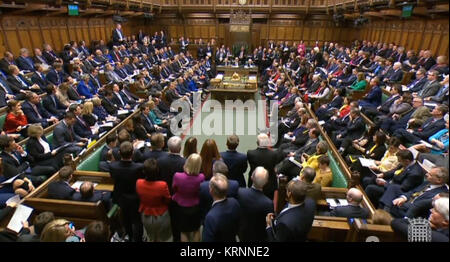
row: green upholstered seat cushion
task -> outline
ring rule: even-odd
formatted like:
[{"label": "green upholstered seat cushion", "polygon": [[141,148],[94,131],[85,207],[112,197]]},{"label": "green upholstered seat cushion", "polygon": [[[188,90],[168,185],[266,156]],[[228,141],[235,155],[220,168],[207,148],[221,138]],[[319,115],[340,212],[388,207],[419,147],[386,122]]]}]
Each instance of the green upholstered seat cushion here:
[{"label": "green upholstered seat cushion", "polygon": [[0,116],[0,131],[4,130],[3,129],[4,124],[6,119],[6,114],[4,114]]},{"label": "green upholstered seat cushion", "polygon": [[87,171],[99,171],[99,165],[101,152],[103,148],[106,145],[103,145],[95,150],[90,156],[80,163],[77,167],[78,170]]},{"label": "green upholstered seat cushion", "polygon": [[333,156],[331,152],[332,151],[328,151],[328,156],[330,160],[330,168],[332,171],[333,177],[332,186],[330,187],[347,188],[347,179],[346,181],[345,176],[343,173],[336,160]]}]

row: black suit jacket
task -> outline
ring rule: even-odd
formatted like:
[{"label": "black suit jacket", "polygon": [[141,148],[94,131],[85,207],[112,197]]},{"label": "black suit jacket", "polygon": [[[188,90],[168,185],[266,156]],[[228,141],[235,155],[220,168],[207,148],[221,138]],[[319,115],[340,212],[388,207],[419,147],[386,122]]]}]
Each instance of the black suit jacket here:
[{"label": "black suit jacket", "polygon": [[[211,208],[212,202],[213,204],[213,199],[209,191],[209,181],[205,181],[200,184],[199,193],[199,197],[200,201],[199,203],[201,215],[202,219],[204,219]],[[231,197],[236,198],[238,193],[239,185],[237,181],[229,179],[228,182],[228,186],[227,197]]]},{"label": "black suit jacket", "polygon": [[48,126],[48,122],[47,119],[51,117],[51,115],[39,102],[36,106],[41,118],[39,116],[33,108],[30,102],[29,101],[25,101],[22,105],[22,110],[26,116],[28,121],[28,123],[40,123],[42,124],[44,128]]},{"label": "black suit jacket", "polygon": [[228,198],[224,200],[213,205],[211,209],[206,216],[203,230],[202,239],[203,242],[236,242],[236,236],[238,232],[240,215],[240,207],[236,199],[232,198]]},{"label": "black suit jacket", "polygon": [[139,163],[135,163],[131,161],[121,161],[123,160],[110,163],[110,174],[114,181],[113,202],[120,205],[125,204],[128,200],[133,201],[137,199],[136,186],[136,180],[142,177],[142,172],[143,164]]},{"label": "black suit jacket", "polygon": [[345,137],[344,136],[353,140],[361,137],[365,131],[366,127],[362,117],[356,117],[358,118],[351,120],[353,121],[349,121],[346,127],[346,128],[342,134],[342,137]]},{"label": "black suit jacket", "polygon": [[60,119],[62,118],[65,112],[66,108],[66,106],[62,104],[58,98],[57,97],[53,95],[53,98],[51,96],[47,95],[43,100],[42,102],[45,109],[53,115],[59,118]]},{"label": "black suit jacket", "polygon": [[29,61],[33,64],[31,66],[29,63],[24,57],[20,56],[16,59],[16,63],[18,67],[20,70],[35,71],[34,64],[31,57],[29,57]]},{"label": "black suit jacket", "polygon": [[[51,152],[49,152],[44,154],[44,150],[43,146],[39,143],[38,139],[34,138],[35,137],[30,137],[26,144],[26,148],[28,153],[33,159],[36,162],[38,162],[53,158]],[[43,140],[48,143],[47,139],[43,135],[42,138]],[[52,150],[52,146],[49,142],[50,150]]]},{"label": "black suit jacket", "polygon": [[238,194],[237,198],[241,208],[241,216],[239,233],[239,237],[241,241],[246,242],[259,242],[266,241],[267,235],[265,230],[266,224],[266,214],[274,212],[273,202],[262,193],[264,192],[251,188],[239,188]]},{"label": "black suit jacket", "polygon": [[413,132],[412,134],[426,141],[428,141],[429,137],[430,137],[439,131],[443,129],[445,129],[445,120],[442,118],[438,120],[433,122],[433,118],[429,118],[421,127],[419,130]]},{"label": "black suit jacket", "polygon": [[161,180],[165,181],[169,187],[171,194],[173,193],[172,190],[172,185],[173,177],[176,172],[183,172],[183,168],[186,160],[182,157],[179,155],[173,154],[169,154],[167,155],[157,159],[158,164],[160,171]]},{"label": "black suit jacket", "polygon": [[27,157],[22,157],[17,160],[7,153],[3,151],[3,152],[0,153],[0,157],[2,158],[3,162],[3,174],[6,179],[8,179],[14,176],[27,170],[27,169],[30,165],[28,163],[33,161],[32,157],[29,155],[25,156]]},{"label": "black suit jacket", "polygon": [[65,200],[72,200],[74,195],[77,191],[74,189],[64,181],[59,180],[57,181],[51,182],[48,186],[48,194],[49,198]]},{"label": "black suit jacket", "polygon": [[369,210],[365,208],[363,208],[359,206],[348,205],[346,206],[339,206],[334,208],[330,213],[331,216],[341,217],[354,218],[363,218],[365,219],[369,217]]},{"label": "black suit jacket", "polygon": [[114,103],[113,103],[109,100],[105,98],[103,98],[101,102],[101,104],[107,112],[108,114],[112,115],[116,115],[118,111],[118,109]]},{"label": "black suit jacket", "polygon": [[244,154],[240,153],[236,151],[229,151],[231,150],[224,152],[220,153],[222,158],[224,162],[228,167],[229,171],[229,179],[238,181],[240,187],[244,187],[246,186],[245,181],[244,174],[246,171],[248,166],[247,161],[247,156]]},{"label": "black suit jacket", "polygon": [[274,220],[274,228],[270,227],[266,229],[267,234],[269,242],[294,242],[305,241],[310,230],[312,226],[316,209],[315,201],[309,198],[306,198],[304,203],[301,205],[280,213]]},{"label": "black suit jacket", "polygon": [[35,71],[31,77],[31,81],[36,84],[40,85],[39,86],[42,90],[46,90],[46,86],[47,87],[49,83],[46,78],[44,74],[43,73],[41,78]]},{"label": "black suit jacket", "polygon": [[[407,192],[415,188],[420,185],[423,181],[424,177],[424,171],[420,165],[417,162],[404,169],[400,173],[396,175],[395,172],[400,169],[395,169],[384,173],[384,178],[386,181],[390,180],[390,183],[398,184],[401,185],[401,189],[403,192]],[[385,187],[389,186],[389,184],[386,184]]]},{"label": "black suit jacket", "polygon": [[[277,187],[277,178],[275,172],[275,166],[279,161],[277,152],[267,148],[261,148],[261,147],[254,150],[249,150],[247,153],[247,158],[250,165],[250,173],[251,175],[257,166],[263,166],[269,172],[269,176],[268,183],[265,185],[264,190],[265,195],[272,199],[273,199],[273,194]],[[252,181],[250,178],[247,185],[250,187],[252,186]]]}]

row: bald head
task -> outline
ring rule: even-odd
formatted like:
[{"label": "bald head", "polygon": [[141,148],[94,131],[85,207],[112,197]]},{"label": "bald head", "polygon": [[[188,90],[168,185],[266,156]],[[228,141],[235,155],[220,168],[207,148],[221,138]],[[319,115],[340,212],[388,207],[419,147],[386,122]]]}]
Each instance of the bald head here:
[{"label": "bald head", "polygon": [[355,205],[359,205],[361,202],[363,198],[363,195],[361,191],[355,188],[351,188],[347,193],[347,199],[349,203]]},{"label": "bald head", "polygon": [[260,166],[256,167],[251,177],[252,181],[253,181],[253,185],[256,189],[261,190],[263,189],[268,180],[268,171],[263,167]]}]

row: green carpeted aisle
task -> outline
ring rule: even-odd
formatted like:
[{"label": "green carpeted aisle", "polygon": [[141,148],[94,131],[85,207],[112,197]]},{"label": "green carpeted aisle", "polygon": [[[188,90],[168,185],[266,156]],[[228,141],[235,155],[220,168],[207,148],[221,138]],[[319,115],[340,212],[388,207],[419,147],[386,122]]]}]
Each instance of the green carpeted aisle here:
[{"label": "green carpeted aisle", "polygon": [[[198,152],[200,153],[203,144],[206,139],[214,139],[216,142],[220,152],[227,150],[226,143],[228,136],[234,133],[238,135],[240,139],[240,144],[236,151],[246,154],[248,150],[257,148],[256,139],[258,133],[259,127],[264,128],[266,124],[266,111],[262,103],[260,105],[257,101],[261,99],[259,94],[255,93],[255,107],[238,111],[224,105],[226,103],[220,103],[221,107],[214,107],[210,103],[211,99],[208,99],[203,105],[202,112],[195,116],[193,124],[184,138],[184,142],[188,137],[192,136],[196,137],[198,142]],[[210,108],[209,112],[205,112],[209,108]]]}]

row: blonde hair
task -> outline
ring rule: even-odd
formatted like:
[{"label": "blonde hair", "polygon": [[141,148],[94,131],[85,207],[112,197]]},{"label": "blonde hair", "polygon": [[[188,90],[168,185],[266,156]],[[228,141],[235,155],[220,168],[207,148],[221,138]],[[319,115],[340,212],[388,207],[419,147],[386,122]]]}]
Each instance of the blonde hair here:
[{"label": "blonde hair", "polygon": [[44,130],[42,126],[39,124],[33,124],[29,126],[27,132],[29,137],[38,138],[41,136],[42,136]]},{"label": "blonde hair", "polygon": [[155,108],[155,104],[154,101],[149,101],[147,104],[150,109],[151,110]]},{"label": "blonde hair", "polygon": [[92,102],[94,106],[98,106],[101,105],[101,99],[97,97],[93,97],[95,98],[92,98]]},{"label": "blonde hair", "polygon": [[70,222],[64,219],[57,219],[48,223],[44,228],[41,234],[40,239],[41,242],[65,242],[65,241],[70,235],[70,231],[68,227],[67,226]]},{"label": "blonde hair", "polygon": [[84,103],[83,108],[81,114],[84,115],[88,114],[92,114],[93,110],[93,102],[89,101],[88,101]]},{"label": "blonde hair", "polygon": [[200,155],[196,153],[192,154],[187,158],[187,159],[184,166],[184,172],[188,174],[189,175],[198,175],[200,172],[201,167],[202,163],[202,159]]}]

